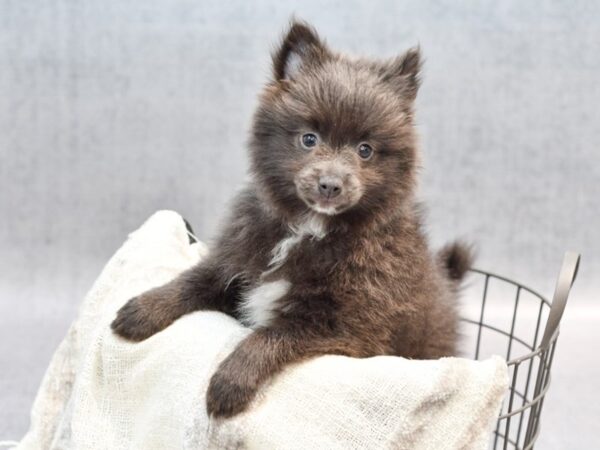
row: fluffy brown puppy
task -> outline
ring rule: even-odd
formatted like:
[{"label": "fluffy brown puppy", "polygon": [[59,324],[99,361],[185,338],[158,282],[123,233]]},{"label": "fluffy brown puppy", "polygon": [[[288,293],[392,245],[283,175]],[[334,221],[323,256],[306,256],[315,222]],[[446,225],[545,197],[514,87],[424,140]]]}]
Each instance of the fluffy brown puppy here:
[{"label": "fluffy brown puppy", "polygon": [[231,315],[255,330],[225,359],[211,379],[207,394],[207,407],[210,415],[228,417],[245,410],[263,383],[289,364],[327,353],[352,356],[397,355],[413,358],[436,358],[454,354],[457,338],[457,290],[471,260],[469,250],[455,243],[433,256],[422,229],[414,193],[418,153],[413,122],[413,105],[419,84],[420,54],[414,49],[390,61],[354,59],[332,52],[306,23],[293,23],[273,57],[273,79],[265,86],[254,120],[249,147],[253,180],[238,196],[224,230],[207,258],[169,283],[132,299],[119,311],[112,327],[117,334],[138,342],[167,327],[182,315],[198,310],[217,310]]}]

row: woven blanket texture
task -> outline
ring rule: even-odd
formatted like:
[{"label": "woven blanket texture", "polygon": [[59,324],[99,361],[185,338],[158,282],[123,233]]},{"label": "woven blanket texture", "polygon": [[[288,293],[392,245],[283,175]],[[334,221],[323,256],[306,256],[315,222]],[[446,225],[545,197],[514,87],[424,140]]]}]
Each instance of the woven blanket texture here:
[{"label": "woven blanket texture", "polygon": [[359,359],[333,355],[320,357],[288,367],[265,387],[247,412],[228,420],[210,420],[205,411],[205,394],[210,377],[218,365],[250,331],[226,315],[215,312],[197,312],[183,317],[163,331],[140,343],[126,342],[112,333],[109,326],[118,308],[133,296],[168,281],[206,255],[207,247],[200,243],[190,245],[183,219],[172,211],[159,211],[133,233],[107,264],[83,302],[79,314],[51,360],[32,408],[30,429],[17,449],[239,449],[443,449],[485,449],[507,388],[507,366],[499,356],[481,362],[458,358],[422,361],[387,356]]}]

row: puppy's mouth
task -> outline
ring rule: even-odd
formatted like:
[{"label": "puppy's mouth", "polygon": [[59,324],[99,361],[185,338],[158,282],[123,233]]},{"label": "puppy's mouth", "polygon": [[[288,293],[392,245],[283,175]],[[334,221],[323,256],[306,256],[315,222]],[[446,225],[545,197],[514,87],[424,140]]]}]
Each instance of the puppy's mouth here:
[{"label": "puppy's mouth", "polygon": [[300,195],[301,198],[309,208],[318,213],[323,214],[329,216],[333,216],[342,212],[349,208],[351,206],[348,202],[340,201],[341,199],[312,198],[306,196]]},{"label": "puppy's mouth", "polygon": [[312,200],[306,199],[305,202],[312,210],[320,214],[324,214],[327,216],[334,216],[339,213],[345,209],[342,205],[338,205],[337,202],[333,202],[329,200]]}]

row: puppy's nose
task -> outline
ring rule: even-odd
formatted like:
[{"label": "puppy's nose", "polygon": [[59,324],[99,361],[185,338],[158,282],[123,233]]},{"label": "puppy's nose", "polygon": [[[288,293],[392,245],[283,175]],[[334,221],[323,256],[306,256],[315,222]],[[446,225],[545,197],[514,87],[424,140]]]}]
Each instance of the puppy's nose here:
[{"label": "puppy's nose", "polygon": [[331,176],[324,176],[319,179],[319,191],[320,195],[328,199],[336,197],[342,192],[342,184],[341,180],[337,177]]}]

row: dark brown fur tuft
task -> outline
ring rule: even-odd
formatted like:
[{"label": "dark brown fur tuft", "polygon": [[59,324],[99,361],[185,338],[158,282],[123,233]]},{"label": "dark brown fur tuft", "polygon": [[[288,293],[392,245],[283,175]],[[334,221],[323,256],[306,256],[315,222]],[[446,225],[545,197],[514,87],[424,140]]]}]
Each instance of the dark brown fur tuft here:
[{"label": "dark brown fur tuft", "polygon": [[438,256],[449,278],[453,280],[460,281],[463,279],[466,273],[472,266],[474,258],[474,253],[471,245],[460,242],[454,242],[445,246],[439,251]]},{"label": "dark brown fur tuft", "polygon": [[279,47],[272,55],[273,63],[273,73],[276,80],[284,80],[290,78],[290,63],[293,57],[297,58],[299,64],[304,63],[309,60],[314,63],[319,61],[325,57],[327,53],[327,49],[321,41],[313,27],[303,21],[293,20]]},{"label": "dark brown fur tuft", "polygon": [[415,47],[410,49],[402,55],[392,60],[390,64],[385,69],[385,79],[398,84],[400,90],[404,92],[407,97],[411,98],[415,98],[421,82],[420,75],[421,77],[422,59],[421,53],[419,47]]}]

